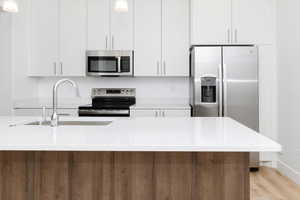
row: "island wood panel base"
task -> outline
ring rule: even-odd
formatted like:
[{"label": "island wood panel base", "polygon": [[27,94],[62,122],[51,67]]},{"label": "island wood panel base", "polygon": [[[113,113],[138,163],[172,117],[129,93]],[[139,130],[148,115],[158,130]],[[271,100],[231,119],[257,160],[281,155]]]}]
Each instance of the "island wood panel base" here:
[{"label": "island wood panel base", "polygon": [[249,173],[249,153],[168,153],[158,152],[154,153],[148,152],[144,153],[134,152],[0,152],[0,200],[249,200],[250,196]]}]

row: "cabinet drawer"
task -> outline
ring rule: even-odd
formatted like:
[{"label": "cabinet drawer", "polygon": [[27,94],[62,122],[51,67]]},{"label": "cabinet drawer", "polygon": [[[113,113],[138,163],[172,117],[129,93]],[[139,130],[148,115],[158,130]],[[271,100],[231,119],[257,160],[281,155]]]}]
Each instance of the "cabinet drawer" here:
[{"label": "cabinet drawer", "polygon": [[177,109],[179,110],[173,109],[165,109],[161,108],[163,109],[138,109],[132,110],[130,111],[131,117],[190,117],[191,115],[191,109]]}]

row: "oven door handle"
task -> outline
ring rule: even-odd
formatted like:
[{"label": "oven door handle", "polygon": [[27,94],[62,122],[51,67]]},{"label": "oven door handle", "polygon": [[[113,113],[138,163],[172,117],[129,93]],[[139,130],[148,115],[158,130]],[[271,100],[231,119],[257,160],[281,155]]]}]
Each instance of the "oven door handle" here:
[{"label": "oven door handle", "polygon": [[100,115],[98,116],[105,115],[115,115],[126,116],[130,116],[130,111],[129,109],[121,110],[115,110],[99,109],[100,110],[94,109],[79,109],[79,114],[82,115]]},{"label": "oven door handle", "polygon": [[117,57],[117,63],[118,61],[117,65],[118,69],[117,68],[118,73],[121,73],[121,57]]}]

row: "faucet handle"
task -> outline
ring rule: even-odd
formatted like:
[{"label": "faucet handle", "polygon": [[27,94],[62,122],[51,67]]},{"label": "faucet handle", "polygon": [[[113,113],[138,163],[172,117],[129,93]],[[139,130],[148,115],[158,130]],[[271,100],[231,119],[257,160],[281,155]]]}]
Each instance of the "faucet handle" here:
[{"label": "faucet handle", "polygon": [[44,105],[42,108],[42,122],[48,121],[47,120],[47,113],[46,108]]}]

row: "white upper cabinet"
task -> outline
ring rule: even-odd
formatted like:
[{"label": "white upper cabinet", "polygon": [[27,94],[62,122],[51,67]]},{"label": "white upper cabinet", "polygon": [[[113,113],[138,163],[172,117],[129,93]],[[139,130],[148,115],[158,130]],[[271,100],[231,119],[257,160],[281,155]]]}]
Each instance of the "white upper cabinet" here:
[{"label": "white upper cabinet", "polygon": [[181,0],[136,0],[135,5],[135,76],[189,76],[189,1]]},{"label": "white upper cabinet", "polygon": [[178,0],[163,0],[162,3],[162,66],[164,76],[189,76],[189,13],[189,5],[188,1]]},{"label": "white upper cabinet", "polygon": [[67,76],[83,76],[85,73],[85,62],[86,40],[86,0],[60,0],[60,61],[59,65],[60,75]]},{"label": "white upper cabinet", "polygon": [[86,40],[86,0],[31,0],[31,59],[31,63],[29,69],[29,76],[84,76]]},{"label": "white upper cabinet", "polygon": [[88,26],[88,50],[133,50],[134,14],[134,0],[127,0],[128,4],[128,11],[119,11],[115,9],[116,0],[88,0],[88,16],[87,20]]},{"label": "white upper cabinet", "polygon": [[87,19],[88,27],[87,25],[88,39],[88,50],[109,50],[110,38],[110,0],[87,0],[88,5],[87,14],[88,18]]},{"label": "white upper cabinet", "polygon": [[111,0],[111,49],[114,50],[133,50],[133,34],[134,30],[133,26],[134,20],[134,0],[127,0],[128,6],[128,11],[126,12],[121,12],[116,10],[115,8],[115,4],[117,0]]},{"label": "white upper cabinet", "polygon": [[232,0],[233,20],[233,35],[235,43],[243,43],[266,44],[273,44],[275,40],[275,26],[276,22],[275,11],[276,5],[274,0]]},{"label": "white upper cabinet", "polygon": [[31,0],[31,14],[30,18],[31,22],[31,31],[30,44],[31,54],[30,65],[28,71],[28,76],[51,76],[55,75],[57,70],[58,50],[58,25],[57,27],[58,19],[58,0]]},{"label": "white upper cabinet", "polygon": [[161,0],[136,0],[135,3],[135,58],[135,76],[158,76],[161,72],[161,18]]},{"label": "white upper cabinet", "polygon": [[224,44],[230,42],[231,26],[231,0],[191,0],[191,44]]},{"label": "white upper cabinet", "polygon": [[274,43],[275,37],[275,19],[276,21],[275,10],[276,0],[191,0],[191,38],[192,44],[270,44]]}]

